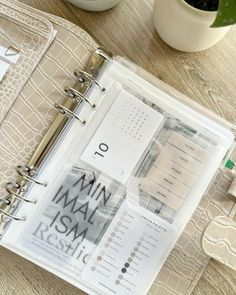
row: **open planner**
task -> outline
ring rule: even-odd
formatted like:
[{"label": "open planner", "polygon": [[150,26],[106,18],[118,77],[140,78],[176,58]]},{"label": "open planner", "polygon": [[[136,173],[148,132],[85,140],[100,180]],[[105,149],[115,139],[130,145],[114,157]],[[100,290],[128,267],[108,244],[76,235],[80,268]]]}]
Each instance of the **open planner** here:
[{"label": "open planner", "polygon": [[5,226],[1,240],[2,245],[48,270],[90,294],[103,295],[146,295],[148,291],[206,190],[211,184],[217,171],[225,165],[234,144],[234,135],[229,129],[177,100],[157,87],[148,75],[145,79],[135,71],[131,63],[119,57],[115,57],[99,48],[94,54],[86,69],[75,72],[78,82],[73,88],[69,87],[65,88],[66,103],[62,105],[54,104],[59,113],[48,132],[29,163],[17,167],[19,178],[16,183],[9,183],[6,188],[15,201],[11,203],[6,196],[5,202],[0,211]]}]

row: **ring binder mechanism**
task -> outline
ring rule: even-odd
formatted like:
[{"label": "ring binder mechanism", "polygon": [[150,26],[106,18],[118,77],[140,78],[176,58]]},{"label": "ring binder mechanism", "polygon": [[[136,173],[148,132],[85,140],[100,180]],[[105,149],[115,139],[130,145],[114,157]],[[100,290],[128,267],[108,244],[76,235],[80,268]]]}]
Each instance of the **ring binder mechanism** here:
[{"label": "ring binder mechanism", "polygon": [[67,117],[72,117],[76,119],[84,125],[85,123],[86,125],[86,120],[80,117],[64,106],[63,106],[59,104],[54,104],[54,106],[60,113],[69,116]]},{"label": "ring binder mechanism", "polygon": [[10,200],[4,199],[1,198],[0,200],[0,204],[1,203],[8,206],[11,204]]},{"label": "ring binder mechanism", "polygon": [[13,196],[18,199],[24,201],[28,203],[36,204],[37,201],[22,197],[20,194],[15,192],[14,189],[20,190],[21,188],[20,184],[16,182],[10,182],[6,184],[5,188],[6,190],[9,194],[9,195]]},{"label": "ring binder mechanism", "polygon": [[111,53],[106,51],[102,48],[98,48],[96,51],[96,53],[106,60],[109,61],[111,58],[112,54]]},{"label": "ring binder mechanism", "polygon": [[12,221],[10,220],[21,221],[26,221],[26,218],[24,217],[18,217],[14,215],[8,213],[8,212],[1,209],[0,210],[0,214],[4,215],[10,219],[6,220],[5,219],[1,217],[1,220],[6,223],[7,222]]},{"label": "ring binder mechanism", "polygon": [[[4,198],[0,198],[0,213],[1,221],[6,224],[13,220],[18,221],[25,221],[26,217],[19,217],[13,214],[18,206],[18,202],[24,202],[34,204],[36,204],[36,200],[31,200],[20,195],[25,191],[25,187],[28,182],[32,182],[38,185],[47,186],[47,183],[41,181],[35,178],[37,170],[67,122],[71,117],[76,119],[81,122],[82,125],[86,124],[86,120],[78,116],[75,112],[77,106],[84,101],[88,103],[93,108],[97,107],[90,99],[86,97],[86,92],[94,85],[99,87],[103,93],[106,89],[97,80],[100,71],[111,58],[112,54],[103,50],[102,48],[98,48],[95,52],[85,70],[76,70],[74,73],[78,80],[76,84],[73,88],[69,87],[65,89],[67,97],[72,98],[72,99],[66,101],[64,105],[54,104],[53,107],[57,109],[60,114],[64,114],[66,116],[57,116],[31,159],[27,165],[20,165],[16,167],[16,172],[20,175],[16,182],[8,182],[5,187],[7,194]],[[4,234],[0,234],[1,237]]]},{"label": "ring binder mechanism", "polygon": [[82,99],[86,102],[92,107],[90,108],[94,108],[96,107],[96,103],[95,105],[91,100],[75,89],[70,87],[66,87],[65,90],[66,93],[68,97],[72,98],[73,99],[78,100]]},{"label": "ring binder mechanism", "polygon": [[89,74],[86,72],[82,70],[78,70],[74,72],[76,76],[80,79],[81,82],[84,81],[84,77],[86,77],[92,81],[99,87],[102,92],[105,92],[106,90],[106,88],[101,85],[91,74]]},{"label": "ring binder mechanism", "polygon": [[39,185],[46,186],[47,186],[47,184],[38,180],[34,178],[35,174],[35,171],[28,166],[26,165],[20,165],[16,167],[16,172],[21,176],[27,180],[31,182],[33,182]]}]

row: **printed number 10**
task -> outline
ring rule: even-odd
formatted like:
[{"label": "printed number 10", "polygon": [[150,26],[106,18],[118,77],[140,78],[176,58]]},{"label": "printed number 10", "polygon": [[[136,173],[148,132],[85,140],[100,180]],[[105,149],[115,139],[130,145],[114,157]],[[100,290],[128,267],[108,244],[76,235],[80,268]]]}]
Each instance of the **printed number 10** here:
[{"label": "printed number 10", "polygon": [[99,151],[97,151],[96,150],[95,155],[101,156],[100,157],[104,158],[104,153],[106,153],[109,149],[108,145],[104,143],[101,143],[99,146]]}]

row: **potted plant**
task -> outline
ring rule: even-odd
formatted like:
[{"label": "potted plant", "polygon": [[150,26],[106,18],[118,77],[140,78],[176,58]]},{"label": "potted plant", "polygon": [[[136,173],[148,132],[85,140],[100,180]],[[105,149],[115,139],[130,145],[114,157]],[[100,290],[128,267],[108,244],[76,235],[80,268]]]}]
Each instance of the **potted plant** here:
[{"label": "potted plant", "polygon": [[178,50],[188,52],[195,52],[207,49],[214,45],[223,38],[225,34],[229,31],[231,25],[236,23],[236,0],[156,0],[154,6],[154,21],[157,31],[162,39],[170,46]]}]

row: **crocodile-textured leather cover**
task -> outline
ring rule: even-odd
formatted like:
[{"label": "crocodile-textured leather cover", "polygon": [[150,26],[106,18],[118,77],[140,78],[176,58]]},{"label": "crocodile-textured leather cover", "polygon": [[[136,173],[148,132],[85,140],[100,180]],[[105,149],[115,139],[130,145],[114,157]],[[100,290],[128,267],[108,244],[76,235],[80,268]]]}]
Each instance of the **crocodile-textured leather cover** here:
[{"label": "crocodile-textured leather cover", "polygon": [[53,28],[51,23],[47,20],[30,13],[29,11],[23,11],[19,13],[16,9],[11,9],[8,1],[0,1],[0,44],[2,45],[8,43],[8,46],[12,45],[10,41],[20,45],[20,61],[15,65],[10,67],[10,69],[6,77],[0,85],[0,94],[1,98],[0,103],[0,123],[2,121],[31,74],[46,51],[50,43],[53,36]]},{"label": "crocodile-textured leather cover", "polygon": [[[75,69],[82,69],[88,62],[97,45],[89,35],[79,27],[57,17],[47,15],[47,18],[43,17],[43,13],[38,13],[35,16],[35,10],[30,8],[24,9],[25,6],[15,1],[11,1],[0,0],[0,26],[7,31],[11,32],[11,38],[22,45],[20,62],[13,66],[0,84],[0,172],[0,193],[5,194],[4,186],[7,181],[15,180],[17,175],[14,169],[19,163],[27,163],[39,143],[42,139],[44,135],[57,113],[50,105],[56,102],[60,103],[64,101],[65,95],[63,90],[65,86],[73,86],[75,82],[75,78],[73,74]],[[57,32],[54,42],[48,47],[53,37],[53,27]],[[5,36],[0,36],[0,45],[1,39]]]},{"label": "crocodile-textured leather cover", "polygon": [[[7,31],[14,40],[21,44],[21,58],[18,64],[11,69],[0,84],[0,176],[1,195],[5,193],[3,187],[6,182],[13,180],[17,177],[14,167],[20,163],[27,163],[55,116],[56,112],[50,105],[56,102],[60,103],[64,101],[65,97],[63,90],[65,86],[72,86],[76,80],[73,74],[74,68],[82,69],[88,61],[97,45],[91,37],[80,28],[65,20],[35,10],[16,1],[0,0],[0,27]],[[230,182],[228,177],[219,172],[213,185],[205,195],[174,249],[170,255],[156,281],[150,291],[150,295],[183,294],[189,294],[196,284],[209,260],[208,256],[203,251],[201,245],[201,235],[208,221],[218,215],[231,215],[235,200],[225,193]],[[53,36],[53,27],[58,33],[50,46]],[[0,33],[0,44],[4,37]]]}]

